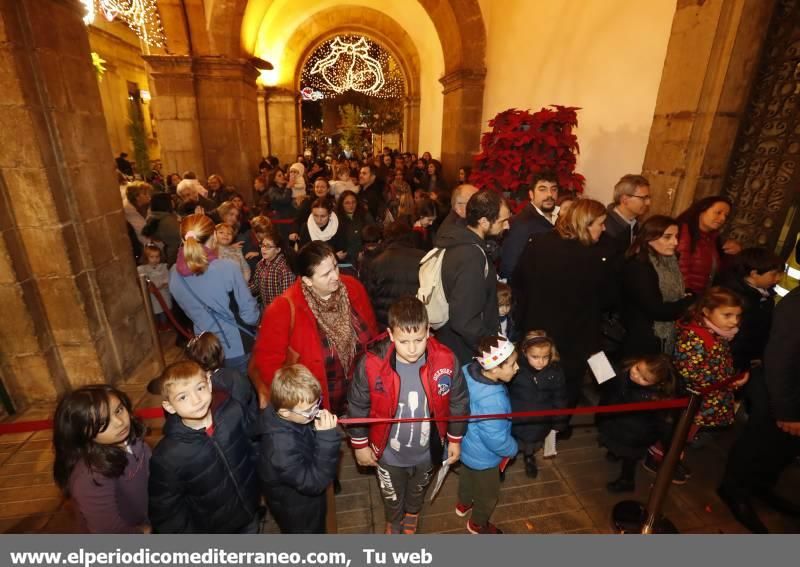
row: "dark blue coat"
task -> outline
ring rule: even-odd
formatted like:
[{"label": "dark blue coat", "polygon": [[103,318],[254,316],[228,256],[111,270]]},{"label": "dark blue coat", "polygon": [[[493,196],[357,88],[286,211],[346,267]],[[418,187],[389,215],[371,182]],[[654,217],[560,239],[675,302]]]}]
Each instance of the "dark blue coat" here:
[{"label": "dark blue coat", "polygon": [[226,392],[220,390],[213,393],[212,409],[214,433],[209,436],[205,429],[195,430],[187,427],[176,414],[168,416],[164,429],[164,437],[155,448],[150,465],[149,496],[149,513],[154,533],[239,533],[253,520],[258,504],[258,487],[253,448],[248,435],[246,413],[239,401]]},{"label": "dark blue coat", "polygon": [[333,481],[337,471],[341,438],[338,428],[321,431],[316,431],[312,424],[297,424],[281,418],[272,407],[268,406],[262,413],[259,420],[259,431],[261,435],[261,446],[258,473],[267,503],[280,528],[282,533],[325,533],[326,489]]},{"label": "dark blue coat", "polygon": [[515,268],[530,238],[538,234],[549,232],[553,230],[553,225],[532,206],[529,202],[518,214],[513,217],[510,228],[503,241],[499,273],[502,278],[511,278]]},{"label": "dark blue coat", "polygon": [[[552,363],[540,371],[533,370],[522,357],[518,373],[508,386],[512,412],[551,410],[567,408],[567,397],[566,380],[562,367],[557,363]],[[520,418],[514,419],[512,423],[512,433],[515,438],[524,443],[542,443],[551,429],[561,430],[565,429],[571,416],[566,416]]]}]

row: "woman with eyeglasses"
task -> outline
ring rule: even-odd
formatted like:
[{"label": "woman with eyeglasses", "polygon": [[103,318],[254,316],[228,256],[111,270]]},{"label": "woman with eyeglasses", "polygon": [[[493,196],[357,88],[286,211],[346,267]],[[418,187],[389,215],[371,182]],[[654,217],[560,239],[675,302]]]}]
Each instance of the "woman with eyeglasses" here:
[{"label": "woman with eyeglasses", "polygon": [[260,249],[261,259],[257,265],[249,284],[251,293],[259,300],[260,305],[263,309],[269,306],[275,298],[283,294],[295,282],[296,277],[292,267],[293,253],[275,226],[271,225],[265,231],[260,241]]}]

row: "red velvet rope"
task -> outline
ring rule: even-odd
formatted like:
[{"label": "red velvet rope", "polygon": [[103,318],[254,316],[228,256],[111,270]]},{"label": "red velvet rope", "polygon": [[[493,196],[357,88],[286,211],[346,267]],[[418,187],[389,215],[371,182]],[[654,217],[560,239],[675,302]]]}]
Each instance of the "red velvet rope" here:
[{"label": "red velvet rope", "polygon": [[163,311],[178,332],[188,339],[192,339],[194,335],[185,329],[175,318],[171,310],[167,305],[163,297],[157,287],[148,280],[148,290],[155,296]]}]

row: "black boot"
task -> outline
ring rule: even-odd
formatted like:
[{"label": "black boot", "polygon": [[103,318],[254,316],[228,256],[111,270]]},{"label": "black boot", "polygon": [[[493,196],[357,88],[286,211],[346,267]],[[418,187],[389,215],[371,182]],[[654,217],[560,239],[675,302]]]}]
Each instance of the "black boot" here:
[{"label": "black boot", "polygon": [[525,465],[526,475],[530,478],[537,478],[538,474],[538,469],[536,461],[535,456],[531,454],[532,455],[525,455]]},{"label": "black boot", "polygon": [[749,498],[738,494],[723,485],[717,489],[717,493],[721,499],[728,507],[736,520],[752,532],[758,534],[765,534],[769,533],[768,529],[759,518]]},{"label": "black boot", "polygon": [[334,478],[333,483],[333,490],[335,495],[337,495],[341,493],[342,489],[338,476]]},{"label": "black boot", "polygon": [[622,458],[622,466],[620,476],[615,480],[607,483],[607,488],[610,492],[614,493],[631,492],[635,490],[635,470],[636,460],[631,458]]}]

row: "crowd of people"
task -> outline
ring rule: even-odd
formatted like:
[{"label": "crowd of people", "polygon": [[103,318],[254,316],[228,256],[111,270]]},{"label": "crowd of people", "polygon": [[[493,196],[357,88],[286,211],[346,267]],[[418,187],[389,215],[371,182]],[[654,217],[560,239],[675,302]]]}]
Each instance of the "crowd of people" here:
[{"label": "crowd of people", "polygon": [[[158,165],[141,180],[120,184],[134,255],[179,324],[192,329],[186,360],[173,364],[147,388],[162,400],[166,418],[163,438],[151,452],[127,395],[111,386],[88,386],[63,397],[55,418],[56,482],[74,500],[82,523],[92,532],[255,533],[266,505],[283,533],[325,533],[326,489],[339,490],[338,467],[343,430],[360,467],[374,467],[385,507],[385,533],[416,534],[425,495],[438,465],[460,463],[457,513],[473,535],[502,533],[491,521],[508,461],[520,457],[530,478],[538,475],[537,454],[545,445],[571,436],[569,416],[468,419],[472,416],[573,408],[598,395],[600,405],[653,401],[712,386],[717,389],[704,396],[687,441],[699,449],[733,424],[741,402],[748,419],[731,450],[718,493],[739,521],[754,532],[767,532],[751,501],[755,497],[786,513],[798,514],[798,506],[774,492],[779,475],[800,450],[800,383],[795,378],[800,359],[800,291],[794,289],[775,308],[774,291],[785,261],[764,248],[746,248],[722,237],[733,203],[721,196],[702,198],[676,218],[648,214],[652,197],[646,177],[625,174],[616,185],[610,206],[561,189],[553,172],[538,172],[521,203],[469,184],[469,167],[460,169],[458,183],[448,189],[436,159],[386,149],[373,159],[299,158],[286,169],[273,157],[261,162],[249,199],[214,173],[203,185],[192,172],[162,176]],[[604,414],[597,418],[598,440],[621,471],[607,486],[612,493],[633,491],[637,463],[655,474],[673,437],[674,415],[668,411]],[[586,361],[601,351],[613,365],[616,376],[598,386]],[[673,473],[673,483],[686,483],[693,473],[684,458]],[[376,419],[341,428],[338,418]],[[160,327],[167,328],[160,302],[154,303]]]}]

